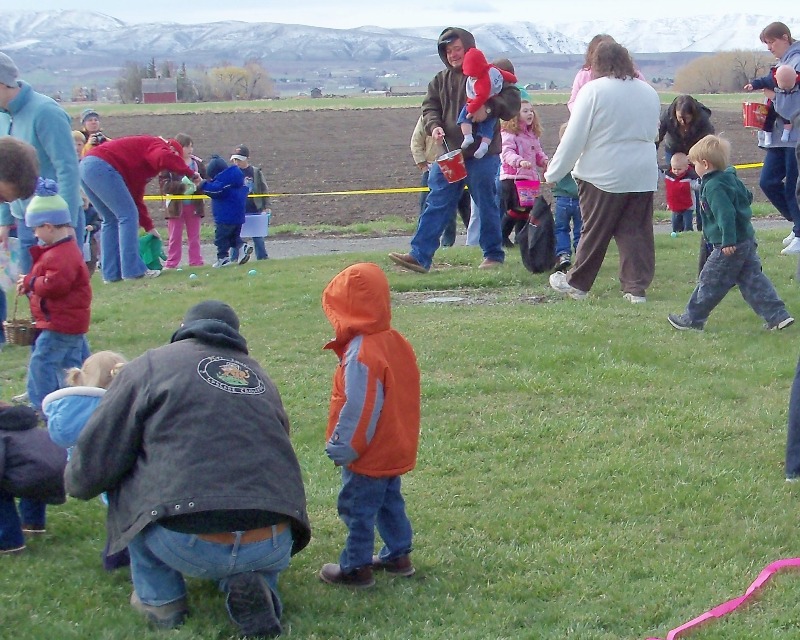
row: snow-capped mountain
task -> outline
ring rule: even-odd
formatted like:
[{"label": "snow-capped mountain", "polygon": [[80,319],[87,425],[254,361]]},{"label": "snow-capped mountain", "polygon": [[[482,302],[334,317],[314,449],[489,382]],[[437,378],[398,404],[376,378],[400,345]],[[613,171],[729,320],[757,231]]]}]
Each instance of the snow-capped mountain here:
[{"label": "snow-capped mountain", "polygon": [[[199,25],[169,23],[127,24],[105,14],[64,10],[58,11],[4,13],[0,31],[0,50],[33,59],[59,58],[59,66],[70,63],[69,57],[115,60],[161,58],[199,59],[203,62],[225,60],[237,63],[249,58],[265,58],[281,60],[354,60],[377,61],[435,56],[434,42],[442,27],[391,29],[369,26],[346,30],[271,23],[251,23],[230,21]],[[609,33],[635,53],[682,52],[706,52],[735,49],[764,49],[757,36],[761,28],[772,20],[768,16],[731,15],[653,20],[614,19],[603,21],[557,23],[549,26],[531,23],[467,25],[486,54],[519,53],[581,54],[594,33]]]}]

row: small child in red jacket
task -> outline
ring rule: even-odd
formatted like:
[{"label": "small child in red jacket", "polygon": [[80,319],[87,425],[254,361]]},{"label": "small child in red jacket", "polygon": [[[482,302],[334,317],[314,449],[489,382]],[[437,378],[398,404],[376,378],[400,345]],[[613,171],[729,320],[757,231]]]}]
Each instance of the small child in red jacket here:
[{"label": "small child in red jacket", "polygon": [[[412,530],[401,491],[401,476],[415,467],[420,427],[420,375],[414,350],[406,339],[391,327],[391,308],[389,284],[384,272],[374,263],[361,263],[350,266],[332,279],[323,292],[322,307],[335,331],[335,338],[325,346],[340,358],[334,376],[327,431],[326,453],[342,471],[342,485],[338,499],[338,512],[348,529],[347,541],[338,562],[325,564],[318,575],[326,583],[357,587],[374,586],[373,568],[401,576],[409,577],[416,572],[409,556],[412,549]],[[385,544],[377,555],[373,555],[376,526]]]},{"label": "small child in red jacket", "polygon": [[[504,82],[516,83],[517,79],[514,74],[487,62],[483,52],[476,48],[472,48],[465,53],[462,65],[462,71],[467,77],[466,88],[467,100],[458,117],[457,121],[464,136],[462,149],[466,149],[474,143],[472,115],[484,105],[488,99],[500,93],[503,87]],[[488,117],[481,122],[475,124],[476,133],[481,138],[479,147],[473,154],[475,158],[479,159],[486,155],[494,135],[494,131],[497,121],[497,117]]]},{"label": "small child in red jacket", "polygon": [[71,229],[71,218],[67,203],[57,194],[57,186],[54,181],[39,178],[35,194],[26,209],[25,222],[42,244],[30,248],[33,261],[30,273],[19,275],[16,287],[17,295],[26,294],[29,298],[31,312],[40,333],[36,339],[29,363],[27,389],[30,405],[40,413],[42,401],[47,394],[65,386],[64,376],[67,369],[81,366],[90,353],[86,335],[90,322],[90,308],[92,297],[89,273],[82,254]]},{"label": "small child in red jacket", "polygon": [[699,178],[689,162],[688,156],[683,153],[674,153],[670,161],[670,169],[664,172],[666,203],[672,214],[672,231],[676,233],[693,230],[693,219],[695,202],[693,190],[697,186]]}]

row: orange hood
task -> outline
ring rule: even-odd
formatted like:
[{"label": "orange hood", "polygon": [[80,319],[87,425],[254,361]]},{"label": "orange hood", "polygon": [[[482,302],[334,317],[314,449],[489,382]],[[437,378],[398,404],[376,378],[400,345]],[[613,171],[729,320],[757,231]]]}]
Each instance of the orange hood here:
[{"label": "orange hood", "polygon": [[345,269],[333,278],[323,291],[322,298],[322,308],[335,331],[335,338],[326,344],[324,348],[333,350],[341,357],[344,347],[355,335],[373,334],[391,329],[391,309],[390,290],[388,280],[379,266],[373,263],[357,263]]}]

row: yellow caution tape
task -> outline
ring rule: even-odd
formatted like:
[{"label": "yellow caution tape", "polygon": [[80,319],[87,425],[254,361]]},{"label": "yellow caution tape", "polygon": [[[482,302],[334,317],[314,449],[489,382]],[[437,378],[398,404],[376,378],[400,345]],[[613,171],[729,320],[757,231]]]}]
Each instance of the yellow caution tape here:
[{"label": "yellow caution tape", "polygon": [[[394,194],[407,193],[420,193],[428,190],[428,187],[409,187],[405,188],[370,189],[362,190],[352,190],[321,192],[286,193],[251,194],[247,197],[254,198],[262,198],[266,197],[273,198],[300,196],[336,196],[359,195]],[[174,196],[145,196],[145,200],[155,201],[156,200],[163,200],[168,201],[174,199],[182,200],[203,199],[208,199],[208,196],[202,195],[176,195]],[[763,166],[763,163],[748,163],[744,164],[733,165],[737,170],[759,168]]]}]

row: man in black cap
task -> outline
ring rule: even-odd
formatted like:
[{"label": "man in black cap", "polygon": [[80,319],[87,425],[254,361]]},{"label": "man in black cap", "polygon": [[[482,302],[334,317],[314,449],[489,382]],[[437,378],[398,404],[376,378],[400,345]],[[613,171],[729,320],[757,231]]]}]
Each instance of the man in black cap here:
[{"label": "man in black cap", "polygon": [[109,502],[107,526],[111,553],[129,546],[133,587],[131,605],[161,629],[180,626],[188,612],[184,575],[215,579],[225,593],[228,613],[244,636],[271,637],[281,634],[281,604],[277,589],[278,576],[289,564],[290,556],[308,545],[310,532],[301,470],[289,439],[289,422],[276,387],[248,353],[246,340],[239,332],[239,319],[232,308],[221,301],[207,300],[190,308],[169,344],[149,351],[122,368],[81,434],[65,474],[68,494],[87,500],[107,491]]},{"label": "man in black cap", "polygon": [[[248,188],[250,194],[257,194],[247,198],[246,214],[251,215],[255,214],[266,215],[271,213],[268,197],[266,195],[268,191],[268,186],[260,168],[250,164],[249,159],[250,152],[248,147],[244,144],[236,146],[229,160],[241,169],[245,177],[245,184]],[[261,237],[252,237],[252,245],[246,243],[242,248],[241,256],[234,254],[232,260],[244,265],[249,259],[250,254],[255,250],[256,260],[263,260],[269,258],[265,247],[264,236]]]}]

